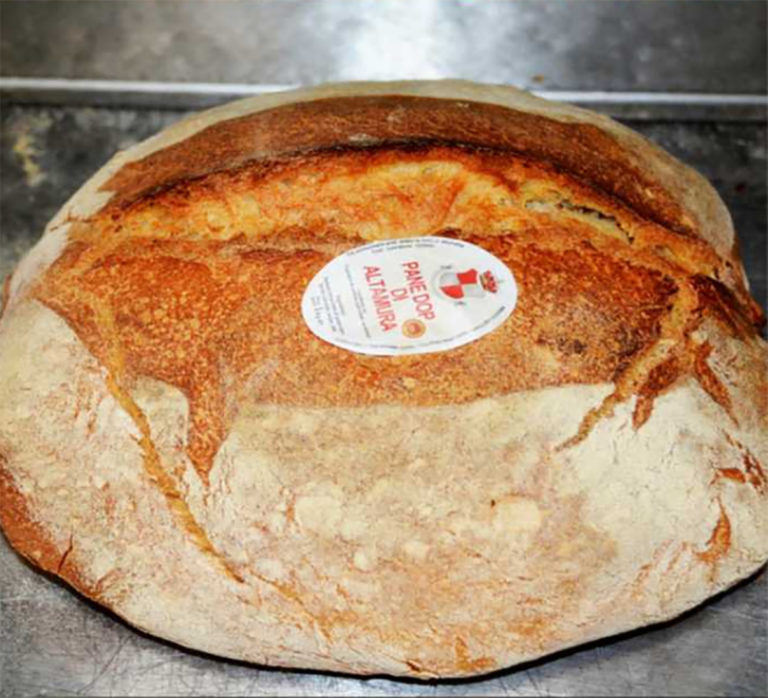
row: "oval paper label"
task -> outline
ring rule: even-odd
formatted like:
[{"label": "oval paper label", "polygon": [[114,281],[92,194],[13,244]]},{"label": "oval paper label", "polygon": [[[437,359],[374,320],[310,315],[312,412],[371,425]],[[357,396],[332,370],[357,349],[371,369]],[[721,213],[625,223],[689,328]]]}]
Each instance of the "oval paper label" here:
[{"label": "oval paper label", "polygon": [[310,330],[318,337],[338,347],[369,355],[394,355],[419,354],[449,350],[476,340],[500,326],[513,311],[517,298],[517,288],[513,274],[504,263],[480,247],[461,241],[439,237],[417,237],[379,242],[355,248],[333,259],[309,282],[302,300],[302,315]]}]

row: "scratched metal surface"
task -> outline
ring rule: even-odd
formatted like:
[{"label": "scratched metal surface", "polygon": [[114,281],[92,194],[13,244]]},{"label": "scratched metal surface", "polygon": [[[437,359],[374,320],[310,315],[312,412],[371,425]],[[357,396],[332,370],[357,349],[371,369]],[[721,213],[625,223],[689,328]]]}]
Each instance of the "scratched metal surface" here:
[{"label": "scratched metal surface", "polygon": [[765,2],[720,0],[649,3],[586,0],[579,2],[577,11],[560,0],[530,0],[470,2],[463,0],[408,0],[400,3],[377,0],[243,0],[221,3],[216,0],[199,0],[191,12],[186,3],[84,0],[78,2],[3,0],[0,30],[0,76],[235,83],[307,84],[335,80],[429,79],[455,77],[551,90],[585,90],[748,93],[765,93]]},{"label": "scratched metal surface", "polygon": [[[669,695],[744,696],[765,694],[768,683],[767,635],[768,575],[762,574],[674,623],[593,645],[484,679],[467,682],[419,683],[271,670],[204,656],[145,636],[52,580],[33,571],[0,538],[0,695],[49,695],[330,695]],[[5,275],[37,238],[45,222],[84,179],[117,150],[144,138],[181,116],[182,112],[80,108],[38,108],[7,105],[0,116],[0,275]],[[766,305],[766,126],[754,123],[684,123],[643,121],[629,124],[707,175],[730,206],[740,235],[742,250],[756,298]]]},{"label": "scratched metal surface", "polygon": [[200,108],[275,87],[341,80],[458,78],[512,84],[591,106],[623,118],[642,119],[766,121],[766,2],[713,0],[704,3],[672,0],[654,4],[616,0],[582,0],[576,9],[560,0],[531,0],[468,2],[461,0],[357,0],[353,3],[343,0],[197,0],[192,11],[187,3],[82,0],[62,3],[57,0],[3,0],[0,28],[0,94],[20,103],[88,105],[171,109]]}]

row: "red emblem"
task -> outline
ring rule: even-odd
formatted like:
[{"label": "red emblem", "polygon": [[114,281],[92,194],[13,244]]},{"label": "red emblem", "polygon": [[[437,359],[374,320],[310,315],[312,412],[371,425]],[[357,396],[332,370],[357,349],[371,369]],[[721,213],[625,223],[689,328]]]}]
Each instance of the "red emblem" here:
[{"label": "red emblem", "polygon": [[486,292],[493,293],[498,292],[498,282],[491,271],[480,273],[475,268],[460,272],[456,272],[452,270],[445,270],[438,275],[438,287],[440,292],[447,297],[460,302],[466,298],[482,298]]}]

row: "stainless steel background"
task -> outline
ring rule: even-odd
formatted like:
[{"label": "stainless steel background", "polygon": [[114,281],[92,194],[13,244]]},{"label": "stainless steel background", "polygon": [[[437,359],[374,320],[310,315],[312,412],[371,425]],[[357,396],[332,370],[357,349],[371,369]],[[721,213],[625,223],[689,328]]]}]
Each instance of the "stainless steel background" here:
[{"label": "stainless steel background", "polygon": [[4,20],[0,26],[0,90],[13,101],[190,108],[206,106],[267,88],[336,80],[460,78],[514,84],[558,98],[600,108],[614,115],[636,118],[717,119],[765,119],[765,3],[724,0],[655,3],[592,1],[573,4],[559,0],[487,0],[478,3],[461,0],[263,0],[259,2],[198,1],[190,7],[172,2],[82,1],[78,2],[11,0],[0,3]]},{"label": "stainless steel background", "polygon": [[[740,1],[614,2],[401,0],[275,0],[264,2],[77,2],[0,0],[0,276],[4,276],[38,237],[45,222],[82,181],[116,150],[145,138],[183,115],[182,109],[269,87],[326,80],[459,77],[509,83],[547,92],[623,117],[631,126],[698,169],[713,182],[733,213],[754,295],[766,306],[766,4]],[[0,540],[0,695],[689,695],[724,696],[765,695],[768,687],[768,577],[765,573],[672,623],[589,646],[484,679],[462,682],[420,683],[271,670],[199,655],[146,636],[27,566]]]},{"label": "stainless steel background", "polygon": [[204,0],[186,8],[172,2],[65,2],[4,2],[0,63],[4,76],[241,83],[307,84],[335,80],[461,77],[488,82],[509,82],[523,87],[558,90],[613,90],[743,93],[764,93],[765,73],[756,67],[766,62],[764,3],[722,1],[661,3],[592,1],[579,3],[576,8],[557,0],[533,0],[469,2],[465,0],[320,0],[275,0],[221,3],[217,0]]}]

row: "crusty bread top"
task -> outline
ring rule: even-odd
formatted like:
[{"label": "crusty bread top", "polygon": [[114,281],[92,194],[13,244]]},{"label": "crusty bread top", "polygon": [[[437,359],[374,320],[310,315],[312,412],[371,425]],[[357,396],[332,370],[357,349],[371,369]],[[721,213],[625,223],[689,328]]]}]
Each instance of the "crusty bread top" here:
[{"label": "crusty bread top", "polygon": [[103,186],[121,200],[131,199],[159,187],[257,160],[323,148],[364,147],[377,144],[425,142],[472,145],[507,150],[548,162],[601,188],[675,231],[699,235],[727,257],[735,241],[728,212],[706,180],[631,130],[593,112],[536,98],[513,88],[456,81],[396,83],[351,83],[246,99],[183,122],[162,134],[145,152],[124,167]]},{"label": "crusty bread top", "polygon": [[[762,315],[747,293],[733,248],[731,224],[719,198],[699,176],[626,129],[603,117],[536,99],[508,88],[487,88],[461,83],[350,86],[336,96],[333,88],[259,100],[246,100],[181,123],[108,166],[66,207],[48,235],[66,228],[66,244],[49,256],[51,265],[34,286],[37,298],[63,316],[122,385],[149,375],[181,388],[191,401],[189,456],[205,476],[236,412],[245,401],[328,407],[379,404],[439,405],[561,384],[617,382],[616,402],[638,393],[637,422],[646,419],[655,395],[684,375],[695,375],[725,407],[729,397],[706,371],[707,344],[691,345],[690,336],[705,314],[715,314],[736,333],[752,334]],[[304,325],[297,310],[306,284],[335,254],[371,240],[435,234],[460,237],[485,247],[513,269],[521,289],[518,308],[498,331],[449,353],[382,359],[355,355],[316,339]],[[584,433],[598,416],[590,414]]]},{"label": "crusty bread top", "polygon": [[[116,193],[112,203],[117,206],[173,185],[224,170],[230,170],[256,161],[327,149],[367,149],[373,146],[435,144],[481,147],[524,155],[580,178],[624,202],[639,213],[682,234],[700,234],[707,239],[709,221],[698,221],[680,198],[680,182],[659,177],[653,160],[659,156],[649,148],[643,159],[596,124],[566,122],[494,104],[398,95],[329,98],[291,104],[216,123],[180,142],[124,166],[103,188]],[[720,230],[709,240],[720,242],[728,232]]]},{"label": "crusty bread top", "polygon": [[[729,213],[713,188],[703,177],[627,127],[594,112],[542,99],[511,87],[452,80],[395,82],[352,82],[267,94],[238,101],[189,116],[150,139],[118,154],[64,206],[49,227],[93,213],[111,200],[123,202],[183,180],[297,152],[328,148],[357,148],[387,143],[444,142],[510,150],[552,164],[600,188],[674,230],[698,236],[707,241],[723,259],[737,266],[736,241]],[[730,272],[744,283],[743,272],[737,268]]]}]

